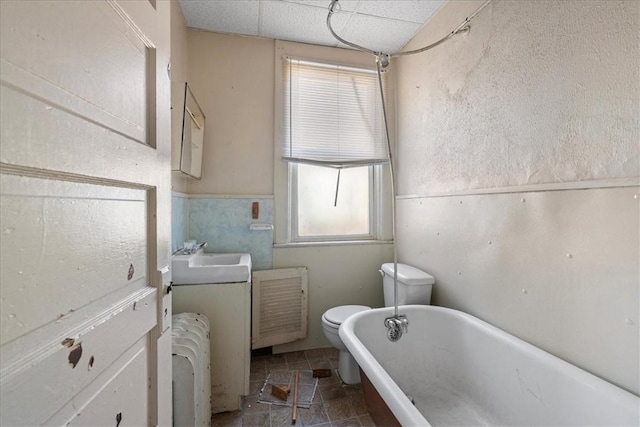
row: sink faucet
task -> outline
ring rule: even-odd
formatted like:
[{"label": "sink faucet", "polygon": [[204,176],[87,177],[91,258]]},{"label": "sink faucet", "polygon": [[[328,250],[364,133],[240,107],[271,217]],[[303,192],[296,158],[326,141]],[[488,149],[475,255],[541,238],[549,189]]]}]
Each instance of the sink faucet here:
[{"label": "sink faucet", "polygon": [[208,242],[203,242],[199,244],[195,244],[195,240],[193,244],[186,244],[190,242],[185,242],[185,247],[179,249],[175,251],[172,255],[191,255],[197,252],[199,249],[204,248],[208,246]]},{"label": "sink faucet", "polygon": [[203,248],[208,247],[208,243],[207,242],[203,242],[201,243],[196,245],[194,248],[192,253],[194,253],[198,251],[199,249]]}]

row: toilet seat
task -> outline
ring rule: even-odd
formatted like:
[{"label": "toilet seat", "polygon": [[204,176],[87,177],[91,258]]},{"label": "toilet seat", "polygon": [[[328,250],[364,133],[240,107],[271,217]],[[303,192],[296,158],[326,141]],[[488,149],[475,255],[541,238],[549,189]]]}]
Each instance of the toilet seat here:
[{"label": "toilet seat", "polygon": [[341,324],[350,316],[363,311],[371,310],[371,307],[360,305],[345,305],[331,308],[324,313],[321,320],[323,332],[330,344],[335,348],[339,350],[338,365],[338,375],[343,382],[347,384],[357,384],[361,382],[359,368],[357,363],[339,336],[339,329]]},{"label": "toilet seat", "polygon": [[326,311],[323,316],[323,320],[335,328],[339,328],[340,324],[346,320],[349,317],[354,314],[371,309],[371,307],[360,305],[346,305],[334,307]]}]

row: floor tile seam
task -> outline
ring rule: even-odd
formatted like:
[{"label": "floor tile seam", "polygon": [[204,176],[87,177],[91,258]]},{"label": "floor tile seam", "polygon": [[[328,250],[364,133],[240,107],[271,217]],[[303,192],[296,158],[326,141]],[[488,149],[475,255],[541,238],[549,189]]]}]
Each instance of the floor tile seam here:
[{"label": "floor tile seam", "polygon": [[331,422],[329,418],[329,415],[325,403],[324,405],[324,400],[321,395],[320,397],[322,401],[321,406],[322,404],[322,409],[324,413],[326,419],[328,423],[332,423]]},{"label": "floor tile seam", "polygon": [[308,425],[305,424],[305,426],[310,427],[321,425],[325,424],[330,423],[328,415],[325,408],[324,409],[324,405],[322,405],[322,410],[323,410],[326,421],[312,424]]},{"label": "floor tile seam", "polygon": [[360,423],[359,416],[354,416],[352,417],[343,419],[330,422],[330,424],[332,427],[337,423],[344,421],[355,419],[361,427],[363,425]]},{"label": "floor tile seam", "polygon": [[[318,404],[322,407],[322,410],[327,421],[325,422],[318,423],[311,425],[307,426],[310,427],[330,423],[328,412],[327,413],[326,407],[323,402],[319,402],[321,403],[315,403]],[[306,409],[311,409],[309,408],[303,408]]]},{"label": "floor tile seam", "polygon": [[[346,400],[346,401],[350,408],[352,413],[355,414],[352,416],[347,418],[343,418],[335,420],[329,420],[331,423],[336,422],[347,420],[355,417],[356,418],[360,417],[357,415],[355,410],[349,398],[350,397],[344,397],[346,398],[334,399],[332,400],[339,400],[341,399]],[[327,415],[328,417],[328,412]]]}]

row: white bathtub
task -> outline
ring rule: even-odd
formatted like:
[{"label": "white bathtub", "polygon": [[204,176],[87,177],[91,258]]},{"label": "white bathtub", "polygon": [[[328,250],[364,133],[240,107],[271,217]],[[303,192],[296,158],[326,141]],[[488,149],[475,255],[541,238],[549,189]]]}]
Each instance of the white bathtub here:
[{"label": "white bathtub", "polygon": [[[409,319],[409,331],[395,344],[386,338],[385,318],[393,314],[393,308],[376,309],[356,314],[342,324],[339,335],[364,372],[363,387],[370,382],[398,422],[404,426],[461,426],[482,425],[505,426],[579,426],[600,425],[607,426],[640,425],[640,398],[474,317],[455,310],[433,306],[403,306],[399,312]],[[370,412],[378,413],[378,405],[367,402]],[[389,421],[372,415],[375,422],[387,425]]]}]

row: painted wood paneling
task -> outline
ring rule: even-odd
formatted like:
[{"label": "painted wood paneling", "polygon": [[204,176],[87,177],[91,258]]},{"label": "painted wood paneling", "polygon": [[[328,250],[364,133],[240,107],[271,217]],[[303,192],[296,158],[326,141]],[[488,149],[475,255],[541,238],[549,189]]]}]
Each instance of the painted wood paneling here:
[{"label": "painted wood paneling", "polygon": [[[116,426],[120,419],[120,425],[142,426],[147,424],[147,413],[149,409],[147,404],[149,391],[146,387],[145,371],[149,368],[148,363],[148,356],[144,340],[140,340],[132,347],[114,364],[102,374],[103,378],[91,384],[55,415],[44,424],[52,426],[65,424],[71,426],[87,426],[87,419],[97,419],[110,421]],[[140,400],[130,398],[137,395]],[[98,390],[98,384],[103,388]]]},{"label": "painted wood paneling", "polygon": [[167,266],[170,254],[170,84],[166,69],[169,58],[169,2],[107,0],[86,2],[33,1],[0,1],[0,105],[0,214],[1,244],[0,415],[2,425],[171,425],[171,365],[170,340],[171,295],[166,291],[172,276]]},{"label": "painted wood paneling", "polygon": [[[33,333],[4,345],[0,349],[2,364],[0,379],[1,413],[0,417],[2,425],[37,425],[50,418],[72,400],[81,399],[76,395],[98,378],[103,371],[118,361],[123,353],[154,327],[157,321],[156,306],[157,291],[150,287],[132,290],[138,286],[132,285],[47,325]],[[38,402],[37,406],[25,405],[26,396],[30,402]],[[148,388],[145,374],[144,389]]]},{"label": "painted wood paneling", "polygon": [[[138,282],[140,287],[147,285],[147,207],[145,191],[7,175],[0,176],[0,199],[2,240],[0,244],[3,254],[13,253],[17,255],[15,262],[3,263],[0,278],[3,285],[0,309],[6,316],[1,325],[3,344],[76,310],[132,282]],[[26,298],[31,304],[21,304]]]},{"label": "painted wood paneling", "polygon": [[[1,21],[3,78],[7,83],[18,87],[33,86],[48,101],[71,113],[87,117],[95,123],[140,142],[147,143],[148,100],[147,93],[153,80],[149,75],[153,54],[143,40],[126,19],[121,19],[119,6],[105,2],[37,2],[38,13],[33,13],[33,6],[27,2],[10,1],[4,6]],[[70,65],[74,66],[75,72],[69,72]]]}]

